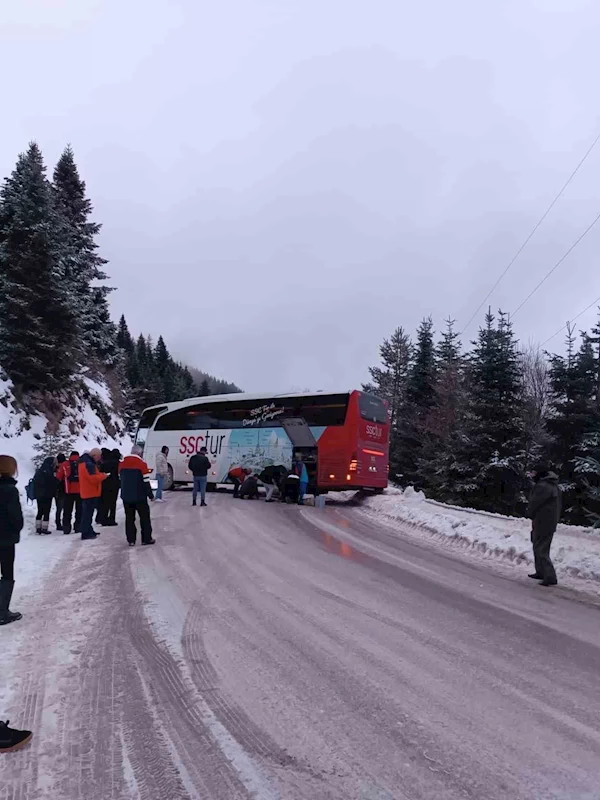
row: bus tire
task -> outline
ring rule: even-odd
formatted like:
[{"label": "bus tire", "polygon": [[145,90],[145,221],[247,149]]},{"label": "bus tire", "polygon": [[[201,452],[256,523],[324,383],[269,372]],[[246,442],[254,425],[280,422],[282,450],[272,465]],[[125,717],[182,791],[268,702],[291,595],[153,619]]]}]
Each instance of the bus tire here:
[{"label": "bus tire", "polygon": [[164,489],[168,491],[174,489],[174,475],[172,466],[168,464],[168,474],[165,480],[164,485]]}]

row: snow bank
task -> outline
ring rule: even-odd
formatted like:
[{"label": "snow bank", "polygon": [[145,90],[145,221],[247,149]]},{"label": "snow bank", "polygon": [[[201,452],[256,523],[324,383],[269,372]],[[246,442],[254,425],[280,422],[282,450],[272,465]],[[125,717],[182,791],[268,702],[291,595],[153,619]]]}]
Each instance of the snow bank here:
[{"label": "snow bank", "polygon": [[[68,440],[77,451],[82,452],[96,446],[119,449],[126,453],[131,446],[131,439],[124,433],[125,427],[123,421],[113,412],[110,390],[105,383],[81,377],[87,391],[63,409],[63,415],[56,434],[57,440]],[[0,453],[15,456],[19,467],[18,483],[24,510],[26,509],[25,486],[35,471],[33,460],[37,453],[36,448],[43,441],[48,429],[48,418],[42,413],[28,413],[15,407],[12,381],[0,378]],[[116,432],[114,437],[107,432],[107,426]]]},{"label": "snow bank", "polygon": [[[531,524],[529,520],[451,506],[428,500],[423,494],[409,487],[404,491],[394,488],[388,488],[384,494],[367,498],[362,505],[363,511],[380,519],[414,533],[435,537],[447,543],[459,544],[484,557],[499,558],[515,564],[532,563],[530,534]],[[588,528],[560,524],[555,536],[552,551],[552,556],[559,575],[600,582],[600,533]]]}]

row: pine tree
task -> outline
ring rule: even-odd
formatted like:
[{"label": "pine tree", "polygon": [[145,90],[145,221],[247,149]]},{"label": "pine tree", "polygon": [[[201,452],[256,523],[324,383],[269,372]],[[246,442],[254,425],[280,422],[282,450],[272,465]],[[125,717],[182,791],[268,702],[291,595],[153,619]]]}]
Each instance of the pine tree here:
[{"label": "pine tree", "polygon": [[129,331],[124,315],[122,315],[119,321],[117,332],[117,346],[127,354],[131,354],[134,350],[134,344],[133,339]]},{"label": "pine tree", "polygon": [[446,322],[446,327],[435,350],[435,395],[433,404],[425,416],[421,451],[417,460],[418,475],[417,483],[427,489],[430,496],[441,500],[450,498],[452,494],[448,479],[452,469],[456,451],[459,445],[466,400],[466,391],[464,383],[464,366],[461,350],[459,335],[454,329],[455,321],[449,318]]},{"label": "pine tree", "polygon": [[414,484],[417,488],[421,488],[418,465],[422,455],[426,431],[426,420],[436,400],[436,373],[435,352],[433,336],[433,322],[430,316],[422,320],[417,331],[416,342],[406,384],[406,402],[399,418],[398,430],[399,440],[399,461],[403,484]]},{"label": "pine tree", "polygon": [[96,283],[105,281],[107,277],[103,269],[107,261],[98,255],[96,239],[102,225],[89,221],[93,210],[91,202],[86,195],[86,185],[79,175],[72,150],[69,145],[62,154],[54,170],[53,181],[56,203],[65,221],[68,239],[68,258],[66,264],[67,279],[71,284],[78,301],[78,322],[80,326],[84,363],[89,356],[98,358],[102,363],[113,364],[116,353],[116,330],[110,316],[107,298],[112,288]]},{"label": "pine tree", "polygon": [[592,342],[584,332],[579,350],[575,353],[575,339],[573,326],[567,326],[566,356],[551,355],[550,377],[552,389],[552,412],[548,421],[548,429],[553,438],[553,443],[550,449],[550,456],[560,475],[563,494],[563,515],[567,521],[585,524],[587,516],[585,510],[587,489],[586,477],[579,461],[593,451],[595,435],[600,426],[597,408],[598,378],[598,366]]},{"label": "pine tree", "polygon": [[199,388],[198,392],[198,396],[203,397],[209,396],[211,393],[209,384],[207,379],[205,378],[202,382]]},{"label": "pine tree", "polygon": [[76,323],[75,295],[72,287],[66,279],[67,238],[63,221],[57,210],[51,186],[47,179],[41,151],[33,142],[25,153],[20,155],[13,173],[4,182],[0,195],[0,362],[13,381],[26,389],[58,389],[73,373],[76,367],[74,350]]},{"label": "pine tree", "polygon": [[468,372],[469,402],[465,420],[465,428],[454,464],[450,471],[456,502],[483,509],[515,513],[521,500],[525,482],[523,460],[522,399],[518,352],[511,324],[506,315],[500,311],[498,325],[494,326],[494,318],[490,310],[470,356]]},{"label": "pine tree", "polygon": [[389,340],[385,339],[380,348],[381,367],[369,367],[372,383],[364,386],[365,391],[371,391],[387,402],[390,415],[390,440],[389,444],[390,460],[390,476],[395,480],[402,480],[400,444],[401,424],[402,413],[406,404],[406,396],[412,349],[410,338],[400,326],[393,333]]},{"label": "pine tree", "polygon": [[154,361],[155,367],[161,386],[161,394],[159,402],[171,402],[175,400],[184,399],[181,394],[184,389],[182,381],[182,367],[174,362],[166,347],[163,337],[160,335],[154,352]]}]

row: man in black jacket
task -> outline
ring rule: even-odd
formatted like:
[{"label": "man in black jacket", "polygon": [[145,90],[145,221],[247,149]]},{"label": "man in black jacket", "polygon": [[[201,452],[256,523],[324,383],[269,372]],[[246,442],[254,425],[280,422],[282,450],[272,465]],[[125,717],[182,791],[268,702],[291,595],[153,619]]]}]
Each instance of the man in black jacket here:
[{"label": "man in black jacket", "polygon": [[193,473],[193,506],[197,506],[197,495],[199,490],[201,495],[201,506],[206,506],[205,498],[206,494],[207,481],[208,471],[211,467],[211,463],[207,457],[205,446],[199,450],[200,452],[192,456],[189,461],[188,468]]},{"label": "man in black jacket", "polygon": [[555,473],[551,472],[546,464],[538,464],[532,471],[532,475],[535,485],[530,497],[528,515],[532,522],[532,531],[531,535],[535,566],[535,572],[528,576],[534,579],[538,579],[541,585],[546,587],[557,585],[556,573],[550,557],[550,549],[560,516],[561,510],[561,494],[558,484],[558,477]]},{"label": "man in black jacket", "polygon": [[110,451],[103,452],[103,456],[100,468],[102,472],[106,473],[108,476],[102,485],[102,490],[97,518],[100,517],[99,524],[106,526],[116,526],[116,509],[119,489],[120,485],[119,472],[119,467],[121,456],[119,449],[114,449]]}]

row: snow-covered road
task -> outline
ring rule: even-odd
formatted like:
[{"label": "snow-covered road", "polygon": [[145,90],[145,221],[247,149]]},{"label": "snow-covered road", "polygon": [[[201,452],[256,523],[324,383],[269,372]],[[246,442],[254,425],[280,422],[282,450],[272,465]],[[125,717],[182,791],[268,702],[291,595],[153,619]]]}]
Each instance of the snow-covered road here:
[{"label": "snow-covered road", "polygon": [[0,800],[130,800],[196,800],[389,800],[394,799],[587,800],[600,797],[600,608],[581,601],[569,589],[543,590],[525,577],[511,578],[455,558],[428,544],[406,539],[350,507],[341,505],[321,510],[233,500],[229,495],[210,495],[208,509],[190,507],[190,494],[178,493],[153,510],[157,546],[127,549],[122,528],[106,529],[97,541],[85,543],[56,536],[28,542],[23,554],[35,546],[47,548],[53,559],[35,593],[16,595],[25,620],[0,631],[0,684],[5,688],[0,716],[35,729],[31,747],[0,759]]}]

